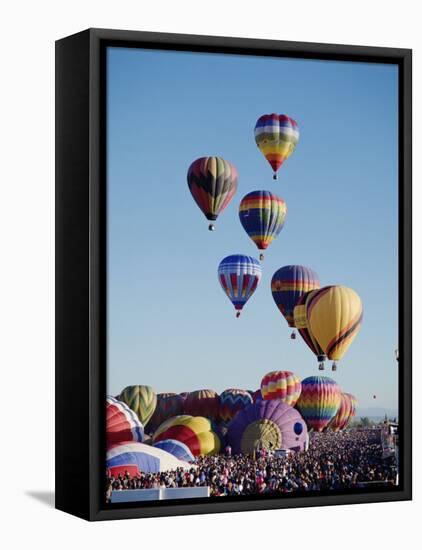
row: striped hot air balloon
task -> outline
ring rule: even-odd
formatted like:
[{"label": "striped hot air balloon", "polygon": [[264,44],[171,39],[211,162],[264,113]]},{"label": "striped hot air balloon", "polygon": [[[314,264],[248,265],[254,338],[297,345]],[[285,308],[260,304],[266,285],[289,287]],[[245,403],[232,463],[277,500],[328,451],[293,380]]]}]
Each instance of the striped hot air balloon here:
[{"label": "striped hot air balloon", "polygon": [[194,456],[216,454],[220,451],[221,444],[219,438],[212,428],[211,420],[203,417],[196,417],[188,415],[181,415],[167,420],[158,428],[154,434],[153,439],[154,444],[160,441],[171,439],[177,440],[186,445]]},{"label": "striped hot air balloon", "polygon": [[147,425],[154,412],[157,401],[157,397],[152,387],[144,385],[127,386],[119,395],[119,400],[124,402],[135,412],[142,423],[145,427]]},{"label": "striped hot air balloon", "polygon": [[342,358],[360,330],[363,316],[363,308],[361,300],[357,293],[350,288],[342,286],[327,286],[314,293],[306,303],[308,324],[315,338],[329,360],[333,360],[333,370],[337,369],[336,362]]},{"label": "striped hot air balloon", "polygon": [[224,258],[220,263],[218,269],[218,276],[220,284],[237,311],[236,316],[239,317],[241,311],[246,303],[255,291],[261,278],[262,272],[260,264],[257,260],[249,256],[235,254]]},{"label": "striped hot air balloon", "polygon": [[249,454],[261,449],[274,450],[278,449],[305,450],[307,443],[307,430],[305,422],[297,410],[277,400],[264,401],[264,400],[248,406],[238,413],[229,424],[227,436],[227,441],[235,454],[245,453]]},{"label": "striped hot air balloon", "polygon": [[148,423],[148,427],[151,432],[155,431],[157,427],[168,418],[183,414],[184,408],[185,397],[179,394],[173,393],[159,393],[157,396],[157,402],[156,407],[152,416]]},{"label": "striped hot air balloon", "polygon": [[341,398],[340,405],[336,414],[330,422],[328,426],[332,431],[336,432],[340,431],[344,429],[348,423],[351,417],[352,409],[352,402],[350,394],[345,393],[341,393]]},{"label": "striped hot air balloon", "polygon": [[[231,201],[237,190],[238,174],[236,168],[228,161],[219,157],[203,157],[197,159],[190,165],[187,176],[188,186],[195,201],[208,220],[215,221],[219,215]],[[210,231],[214,229],[212,222],[209,226]]]},{"label": "striped hot air balloon", "polygon": [[289,157],[294,151],[299,140],[299,130],[296,121],[287,115],[271,113],[263,115],[257,120],[254,131],[256,143],[262,153],[273,169],[273,179],[277,179],[277,172],[281,166]]},{"label": "striped hot air balloon", "polygon": [[356,414],[356,410],[358,403],[358,402],[355,396],[349,393],[344,394],[350,397],[351,409],[349,418],[345,426],[345,428],[347,427]]},{"label": "striped hot air balloon", "polygon": [[234,388],[230,388],[223,391],[220,395],[219,415],[221,420],[225,423],[230,421],[235,416],[237,412],[241,410],[253,402],[252,398],[248,391]]},{"label": "striped hot air balloon", "polygon": [[[315,271],[310,268],[300,265],[288,265],[278,269],[274,274],[271,281],[271,287],[272,295],[277,307],[287,321],[289,327],[295,327],[294,316],[294,309],[300,297],[304,294],[320,287],[319,277]],[[292,332],[292,338],[296,337]]]},{"label": "striped hot air balloon", "polygon": [[[287,207],[285,201],[269,191],[260,190],[249,193],[242,199],[239,209],[239,216],[241,224],[248,235],[255,244],[259,250],[265,250],[279,234],[283,228],[287,211]],[[261,254],[259,259],[263,260],[263,254]]]},{"label": "striped hot air balloon", "polygon": [[125,441],[135,441],[142,442],[144,439],[144,429],[136,414],[124,403],[119,401],[113,397],[109,396],[106,399],[106,438],[108,447],[111,445]]},{"label": "striped hot air balloon", "polygon": [[178,459],[173,455],[161,449],[152,447],[152,446],[137,442],[127,442],[112,446],[108,449],[106,459],[106,467],[113,472],[114,475],[124,474],[126,470],[133,471],[133,467],[138,472],[151,473],[164,472],[178,469],[189,470],[193,467],[190,463]]},{"label": "striped hot air balloon", "polygon": [[324,362],[326,358],[325,354],[312,333],[309,327],[307,316],[306,301],[312,297],[313,293],[318,292],[315,290],[303,294],[298,300],[293,312],[294,320],[294,324],[302,338],[313,353],[316,356],[319,363],[319,370],[324,370]]},{"label": "striped hot air balloon", "polygon": [[289,371],[272,371],[264,376],[261,382],[261,393],[264,400],[278,399],[288,405],[293,406],[296,404],[301,392],[301,383],[299,378],[293,373]]},{"label": "striped hot air balloon", "polygon": [[173,439],[167,439],[158,441],[153,444],[154,447],[161,449],[171,454],[180,460],[188,462],[194,461],[194,457],[190,450],[188,446],[181,442],[177,440]]},{"label": "striped hot air balloon", "polygon": [[302,380],[302,387],[301,394],[296,404],[296,408],[301,414],[309,427],[320,433],[326,427],[336,414],[340,405],[341,399],[341,391],[339,385],[333,380],[324,376],[311,376]]},{"label": "striped hot air balloon", "polygon": [[219,416],[219,396],[214,390],[208,389],[201,389],[189,393],[184,403],[184,413],[193,416],[202,416],[212,420],[217,420]]}]

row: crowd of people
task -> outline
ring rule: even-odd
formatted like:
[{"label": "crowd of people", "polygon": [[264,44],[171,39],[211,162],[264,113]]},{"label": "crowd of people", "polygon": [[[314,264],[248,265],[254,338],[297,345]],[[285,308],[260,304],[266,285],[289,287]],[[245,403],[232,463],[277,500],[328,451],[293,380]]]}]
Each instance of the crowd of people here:
[{"label": "crowd of people", "polygon": [[379,429],[341,431],[340,432],[312,433],[308,450],[280,456],[271,451],[257,452],[255,456],[241,455],[230,456],[230,452],[213,456],[197,457],[194,467],[187,472],[181,469],[158,473],[141,473],[132,477],[127,472],[117,476],[107,478],[107,496],[114,490],[160,488],[194,487],[209,486],[211,496],[247,495],[304,491],[338,490],[361,487],[365,482],[395,483],[398,468],[394,460],[387,461],[382,459],[382,447]]}]

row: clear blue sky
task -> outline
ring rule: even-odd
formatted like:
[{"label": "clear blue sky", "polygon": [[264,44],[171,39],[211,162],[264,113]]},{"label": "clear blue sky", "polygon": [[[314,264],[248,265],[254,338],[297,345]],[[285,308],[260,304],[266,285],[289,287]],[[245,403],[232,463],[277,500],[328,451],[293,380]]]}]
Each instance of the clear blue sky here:
[{"label": "clear blue sky", "polygon": [[[212,388],[219,392],[230,386],[256,390],[263,375],[270,370],[292,370],[302,378],[318,372],[315,358],[300,338],[290,341],[288,326],[274,305],[269,284],[274,271],[285,264],[304,264],[317,270],[322,284],[343,284],[356,290],[364,302],[364,320],[361,331],[335,372],[326,371],[343,389],[356,395],[362,407],[375,406],[395,409],[397,405],[397,366],[393,353],[398,341],[397,140],[397,67],[389,65],[299,60],[113,48],[108,49],[108,371],[108,392],[114,394],[130,384],[150,384],[159,392]],[[287,201],[288,212],[285,227],[264,255],[262,282],[238,319],[216,276],[220,259],[231,253],[260,254],[241,227],[238,217],[238,204],[245,194],[255,189],[270,189]],[[237,196],[218,219],[216,232],[207,231],[208,222],[192,199],[185,180],[189,164],[199,156],[219,155],[233,162],[240,172]],[[259,115],[273,112],[288,114],[298,122],[301,135],[297,149],[280,170],[278,182],[272,180],[272,170],[255,145],[253,129]]]}]

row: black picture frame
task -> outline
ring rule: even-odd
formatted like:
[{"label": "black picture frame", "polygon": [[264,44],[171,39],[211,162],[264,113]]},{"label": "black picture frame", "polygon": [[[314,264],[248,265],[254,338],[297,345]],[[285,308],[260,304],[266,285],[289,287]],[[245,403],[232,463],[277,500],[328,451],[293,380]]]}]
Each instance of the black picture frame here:
[{"label": "black picture frame", "polygon": [[[278,41],[99,29],[89,29],[56,42],[56,508],[88,520],[99,520],[192,514],[407,500],[412,499],[412,398],[411,394],[412,332],[411,216],[412,106],[412,51],[404,49]],[[106,393],[106,232],[105,91],[105,49],[111,46],[248,55],[397,64],[399,71],[399,349],[399,393],[400,440],[399,487],[387,490],[323,493],[272,498],[196,499],[192,501],[163,501],[144,504],[106,505],[104,500],[105,440],[104,397]]]}]

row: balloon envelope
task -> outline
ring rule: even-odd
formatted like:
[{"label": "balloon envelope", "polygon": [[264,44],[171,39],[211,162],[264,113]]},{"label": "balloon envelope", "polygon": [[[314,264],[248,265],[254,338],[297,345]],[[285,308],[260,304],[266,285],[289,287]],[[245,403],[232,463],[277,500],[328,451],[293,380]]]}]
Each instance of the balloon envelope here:
[{"label": "balloon envelope", "polygon": [[274,274],[272,278],[271,285],[272,296],[279,310],[285,318],[290,327],[295,327],[293,311],[300,297],[304,294],[320,287],[319,277],[315,271],[310,268],[300,265],[288,265],[278,269]]},{"label": "balloon envelope", "polygon": [[194,456],[202,455],[215,454],[219,452],[220,448],[220,441],[216,433],[213,431],[211,421],[203,417],[196,417],[188,415],[181,415],[167,420],[160,426],[154,434],[153,439],[154,444],[159,441],[169,439],[174,439],[183,443],[188,447]]},{"label": "balloon envelope", "polygon": [[351,418],[352,408],[352,402],[350,394],[345,393],[341,393],[341,399],[339,407],[336,414],[327,427],[336,432],[343,430],[347,425]]},{"label": "balloon envelope", "polygon": [[212,420],[218,419],[219,413],[219,396],[214,390],[208,389],[201,389],[189,393],[184,403],[184,413],[193,416],[202,416]]},{"label": "balloon envelope", "polygon": [[327,286],[314,293],[306,302],[308,323],[313,334],[328,358],[332,360],[340,360],[344,355],[360,330],[363,314],[363,309],[361,299],[355,291],[343,286]]},{"label": "balloon envelope", "polygon": [[318,290],[313,290],[302,295],[299,298],[293,312],[294,320],[294,324],[302,338],[309,348],[314,354],[319,362],[322,363],[325,361],[326,357],[324,352],[318,343],[309,326],[307,318],[307,314],[306,301],[312,297],[312,295]]},{"label": "balloon envelope", "polygon": [[183,414],[184,408],[185,397],[179,394],[173,393],[159,393],[157,396],[157,402],[156,407],[152,416],[148,424],[149,431],[155,431],[157,427],[168,418]]},{"label": "balloon envelope", "polygon": [[135,441],[142,442],[144,439],[144,429],[136,414],[124,403],[119,401],[113,397],[108,396],[106,400],[106,433],[107,447],[114,444],[124,441]]},{"label": "balloon envelope", "polygon": [[356,408],[358,404],[358,402],[357,398],[353,395],[349,393],[345,393],[344,395],[348,396],[350,400],[350,404],[351,408],[350,410],[350,414],[345,426],[343,427],[345,428],[350,424],[351,420],[355,417],[356,413]]},{"label": "balloon envelope", "polygon": [[262,272],[260,264],[257,260],[249,256],[237,254],[225,257],[218,266],[218,275],[221,286],[237,311],[241,311],[245,304],[255,291],[261,278]]},{"label": "balloon envelope", "polygon": [[161,449],[171,454],[180,460],[188,462],[194,461],[194,457],[190,450],[188,446],[181,442],[177,440],[171,439],[164,440],[158,441],[152,445],[156,448]]},{"label": "balloon envelope", "polygon": [[261,381],[261,393],[264,400],[277,399],[291,406],[295,405],[301,393],[301,383],[299,378],[293,373],[289,371],[273,371],[266,374]]},{"label": "balloon envelope", "polygon": [[163,472],[180,468],[186,470],[190,470],[193,466],[187,462],[179,460],[171,454],[163,450],[142,443],[134,442],[117,444],[113,446],[107,451],[106,464],[106,468],[113,468],[113,472],[116,472],[116,467],[121,467],[121,473],[124,473],[126,466],[136,466],[140,472],[151,473]]},{"label": "balloon envelope", "polygon": [[251,392],[251,396],[252,396],[253,403],[255,403],[258,401],[264,400],[263,399],[261,390],[260,388],[256,390]]},{"label": "balloon envelope", "polygon": [[259,449],[267,449],[274,450],[279,449],[304,450],[307,442],[307,430],[305,422],[297,410],[277,400],[260,401],[245,408],[236,415],[229,425],[228,429],[227,440],[235,454],[245,453],[249,454]]},{"label": "balloon envelope", "polygon": [[267,114],[261,116],[256,123],[254,132],[256,143],[262,153],[271,166],[275,174],[281,166],[294,151],[299,140],[299,130],[296,121],[286,115],[273,113]]},{"label": "balloon envelope", "polygon": [[239,212],[240,221],[244,229],[251,239],[256,245],[258,249],[263,250],[267,248],[282,230],[287,212],[287,207],[285,201],[269,191],[253,191],[245,196],[240,203]]},{"label": "balloon envelope", "polygon": [[311,376],[302,380],[302,388],[300,396],[296,404],[296,408],[301,414],[309,427],[320,433],[326,427],[335,415],[340,405],[341,397],[341,390],[337,383],[333,380],[324,376]]},{"label": "balloon envelope", "polygon": [[119,395],[119,400],[125,402],[137,415],[144,426],[147,425],[155,409],[157,401],[157,397],[152,387],[144,385],[127,386]]},{"label": "balloon envelope", "polygon": [[230,388],[221,393],[219,399],[220,400],[219,411],[220,419],[224,422],[228,422],[235,416],[237,412],[253,402],[252,398],[248,391],[234,388]]},{"label": "balloon envelope", "polygon": [[231,201],[237,189],[238,174],[236,168],[228,161],[219,157],[202,157],[194,161],[189,168],[187,176],[188,186],[195,201],[208,220],[216,220],[218,216]]}]

